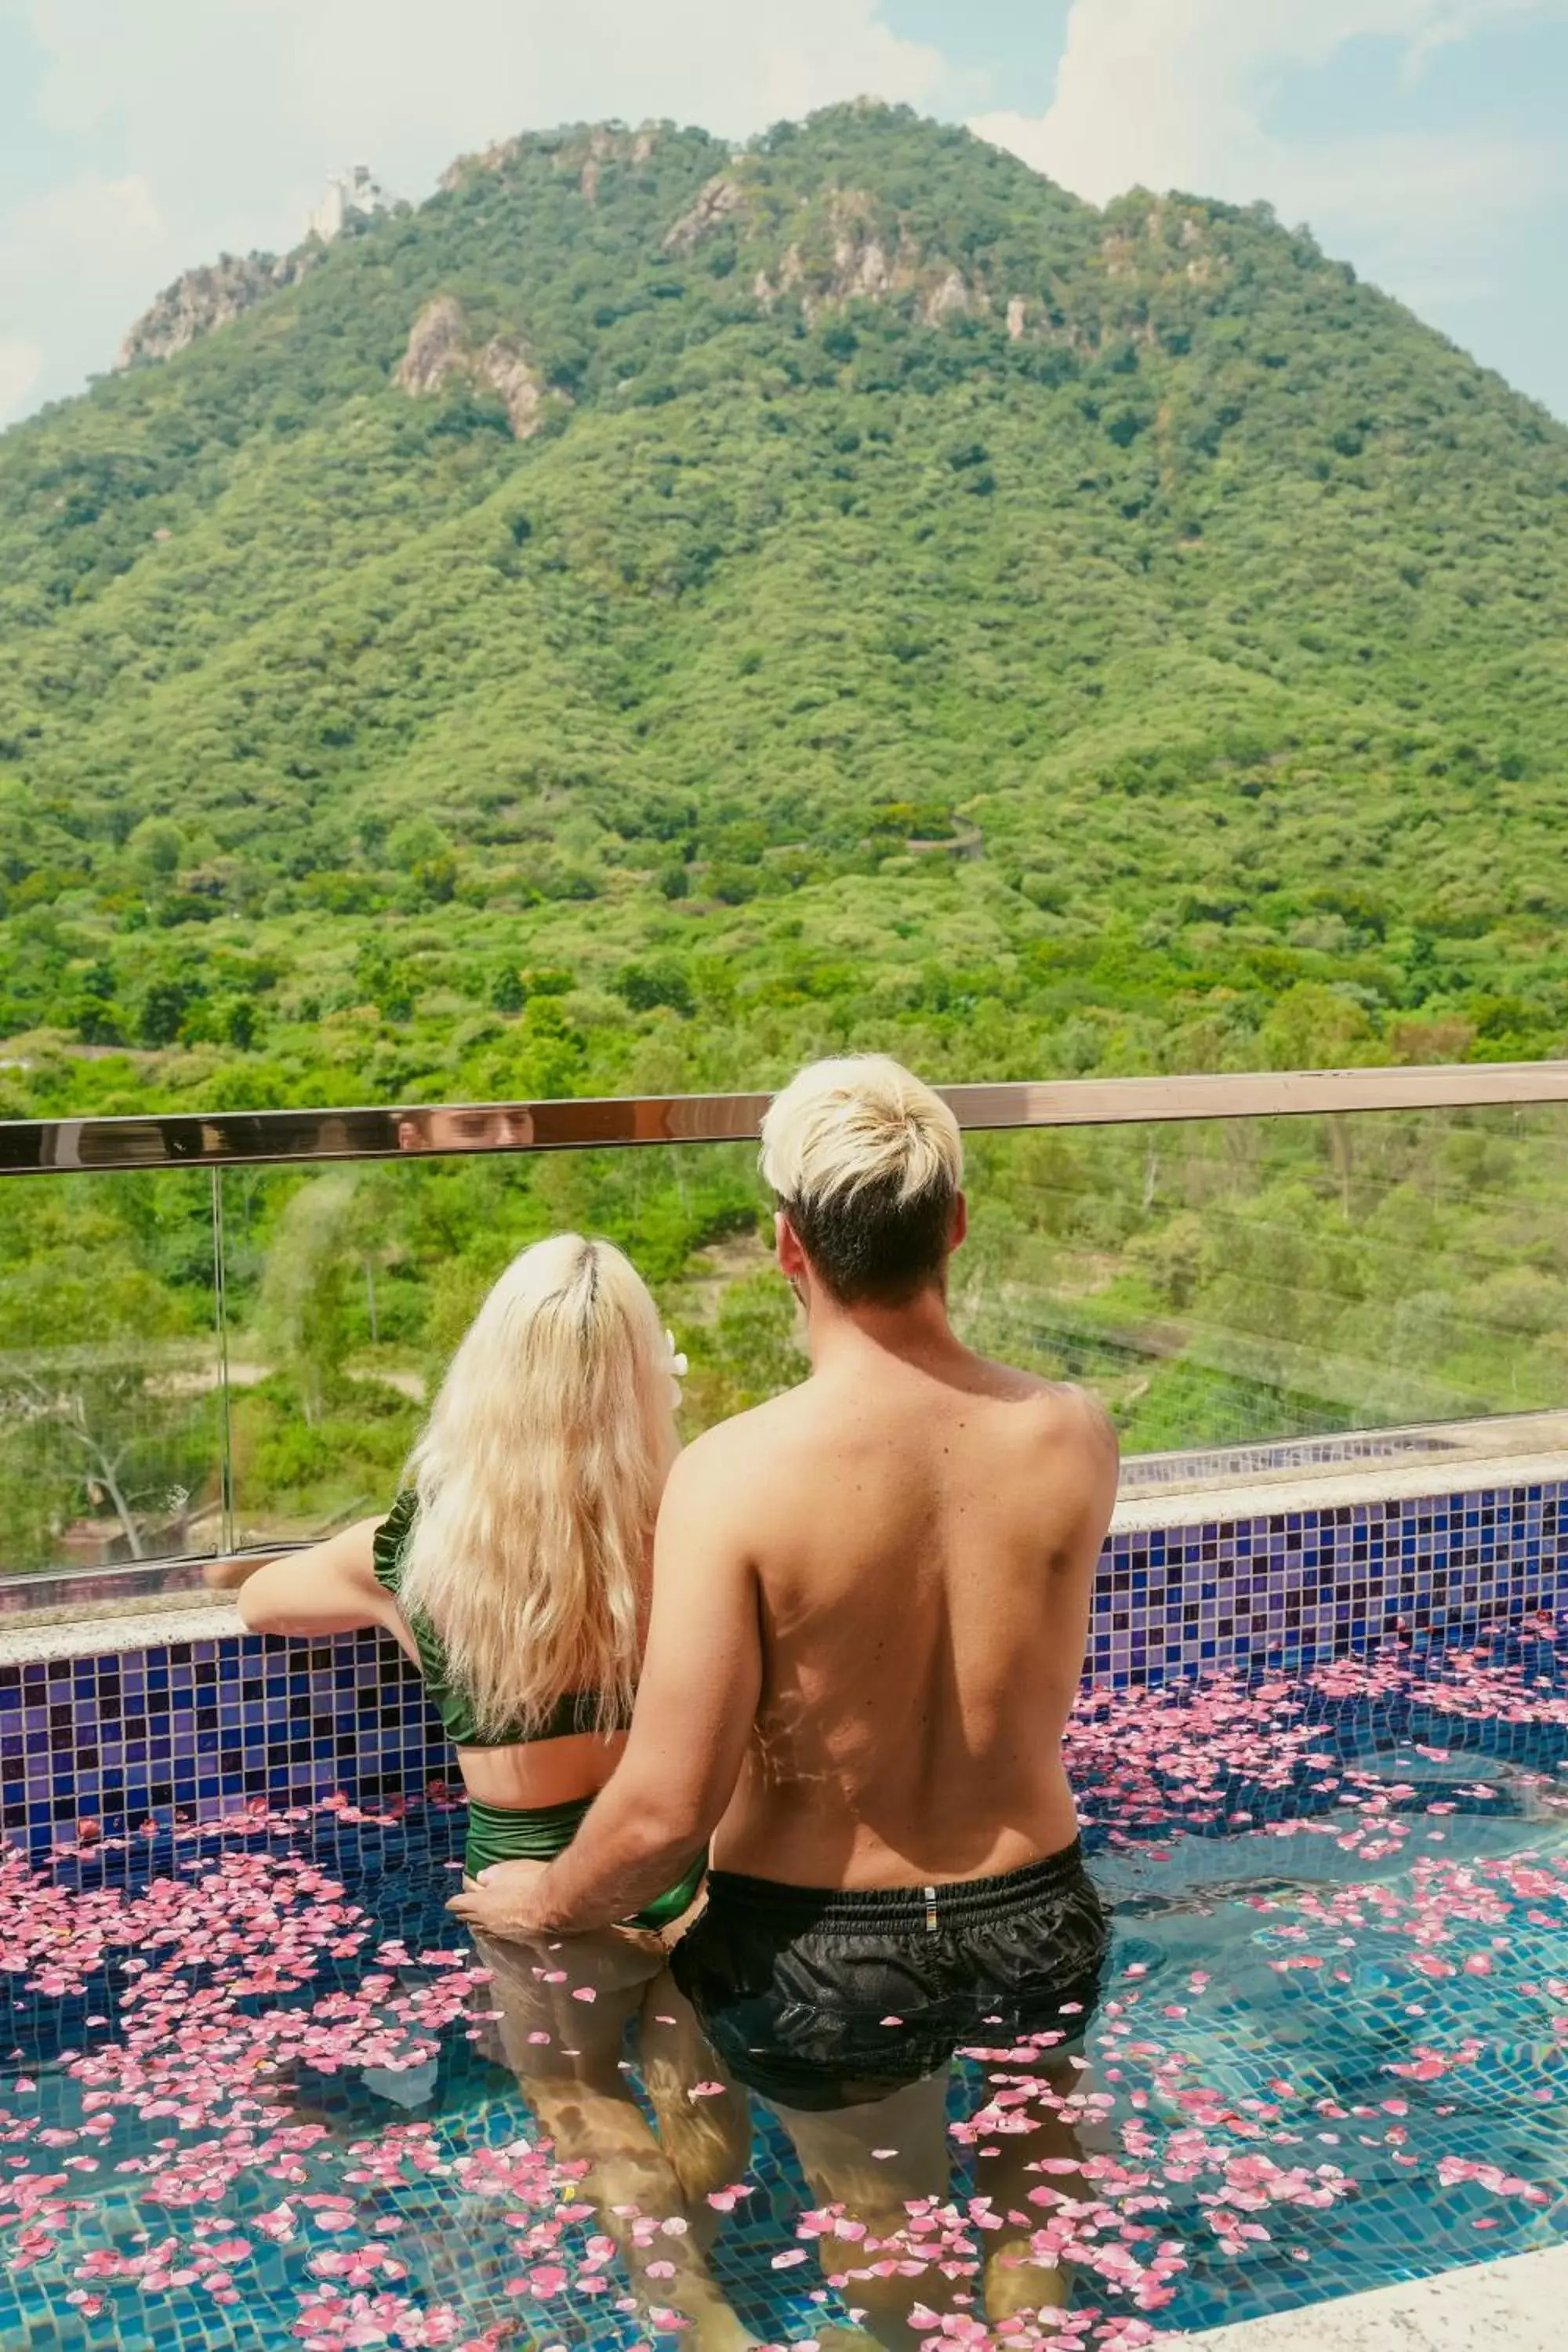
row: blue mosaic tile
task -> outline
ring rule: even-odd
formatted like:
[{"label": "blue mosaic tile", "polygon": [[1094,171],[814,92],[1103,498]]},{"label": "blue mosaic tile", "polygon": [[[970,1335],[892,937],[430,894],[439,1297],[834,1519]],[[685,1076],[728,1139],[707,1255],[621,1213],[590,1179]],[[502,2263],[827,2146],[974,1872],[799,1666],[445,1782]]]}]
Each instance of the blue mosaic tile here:
[{"label": "blue mosaic tile", "polygon": [[[250,1635],[135,1652],[0,1666],[0,1832],[40,1856],[91,1817],[108,1836],[135,1832],[144,1822],[209,1818],[250,1801],[281,1806],[338,1792],[371,1807],[422,1799],[431,1780],[455,1780],[455,1760],[409,1661],[385,1638],[369,1632],[310,1643]],[[1355,1504],[1118,1534],[1108,1542],[1098,1570],[1085,1671],[1091,1683],[1117,1686],[1262,1665],[1296,1672],[1401,1633],[1417,1645],[1471,1641],[1504,1623],[1568,1604],[1568,1577],[1558,1549],[1563,1485]]]}]

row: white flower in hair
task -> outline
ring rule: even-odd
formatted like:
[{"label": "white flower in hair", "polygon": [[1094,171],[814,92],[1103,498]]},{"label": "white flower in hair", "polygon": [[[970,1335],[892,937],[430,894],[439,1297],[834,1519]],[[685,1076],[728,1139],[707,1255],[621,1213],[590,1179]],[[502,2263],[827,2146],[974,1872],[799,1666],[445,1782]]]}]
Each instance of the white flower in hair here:
[{"label": "white flower in hair", "polygon": [[688,1375],[689,1362],[685,1353],[677,1349],[672,1331],[667,1328],[665,1334],[668,1354],[666,1369],[670,1378],[675,1407],[679,1410],[682,1402],[681,1381]]}]

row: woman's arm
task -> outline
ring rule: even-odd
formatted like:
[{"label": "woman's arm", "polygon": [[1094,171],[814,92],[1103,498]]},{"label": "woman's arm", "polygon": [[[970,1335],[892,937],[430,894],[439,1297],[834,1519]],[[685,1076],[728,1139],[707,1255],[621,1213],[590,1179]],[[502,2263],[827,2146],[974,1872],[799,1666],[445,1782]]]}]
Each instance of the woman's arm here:
[{"label": "woman's arm", "polygon": [[208,1561],[202,1569],[203,1582],[214,1592],[235,1592],[261,1569],[271,1564],[277,1555],[258,1553],[222,1558]]},{"label": "woman's arm", "polygon": [[383,1519],[363,1519],[321,1543],[272,1559],[257,1568],[237,1589],[235,1601],[243,1623],[252,1632],[298,1635],[323,1635],[378,1626],[391,1633],[407,1648],[411,1646],[395,1597],[374,1577],[373,1541]]}]

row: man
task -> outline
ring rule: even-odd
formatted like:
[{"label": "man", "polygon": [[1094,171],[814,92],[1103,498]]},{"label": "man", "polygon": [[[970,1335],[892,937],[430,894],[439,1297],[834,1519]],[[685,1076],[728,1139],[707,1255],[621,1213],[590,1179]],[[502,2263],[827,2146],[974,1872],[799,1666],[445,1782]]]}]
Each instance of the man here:
[{"label": "man", "polygon": [[[868,1055],[808,1067],[773,1103],[763,1125],[762,1169],[775,1196],[778,1261],[805,1308],[812,1373],[799,1387],[698,1438],[673,1468],[658,1525],[652,1615],[635,1717],[623,1759],[568,1850],[542,1872],[507,1864],[450,1907],[494,1934],[543,1937],[628,1917],[713,1837],[708,1906],[673,1962],[723,2062],[779,2112],[820,2202],[842,2202],[884,2238],[906,2225],[910,2201],[946,2194],[945,2080],[956,2048],[1032,2043],[1035,2074],[1053,2086],[980,2170],[1003,2226],[986,2234],[986,2298],[993,2320],[1058,2298],[1061,2283],[1026,2261],[1028,2231],[1043,2224],[1038,2162],[1073,2150],[1058,2104],[1099,1989],[1106,1926],[1082,1864],[1059,1744],[1084,1658],[1091,1581],[1114,1500],[1118,1449],[1104,1413],[1082,1393],[979,1358],[958,1341],[947,1318],[947,1262],[966,1234],[960,1132],[942,1099],[890,1060]],[[942,2279],[897,2274],[856,2288],[880,2341],[913,2345],[910,2304],[941,2302]]]}]

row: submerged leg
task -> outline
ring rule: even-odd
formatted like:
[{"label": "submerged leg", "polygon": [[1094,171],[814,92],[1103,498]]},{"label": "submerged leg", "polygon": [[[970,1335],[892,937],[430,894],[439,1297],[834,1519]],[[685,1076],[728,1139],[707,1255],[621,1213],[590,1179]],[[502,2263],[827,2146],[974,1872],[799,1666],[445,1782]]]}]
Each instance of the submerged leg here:
[{"label": "submerged leg", "polygon": [[[649,1980],[664,1965],[661,1949],[613,1928],[546,1945],[526,1945],[475,1937],[491,1976],[502,2051],[562,2163],[583,2165],[582,2192],[597,2209],[605,2233],[614,2238],[641,2302],[679,2313],[698,2352],[740,2352],[758,2341],[733,2312],[707,2265],[699,2228],[679,2175],[633,2095],[620,2064],[625,2027],[640,2014]],[[563,1973],[566,1980],[552,1985],[544,1978]]]},{"label": "submerged leg", "polygon": [[946,2202],[950,2172],[946,2124],[946,2071],[917,2082],[878,2102],[823,2113],[775,2108],[797,2152],[817,2206],[843,2206],[847,2221],[865,2237],[824,2241],[825,2269],[854,2274],[846,2299],[863,2313],[874,2341],[897,2352],[931,2344],[931,2330],[915,2326],[911,2315],[918,2305],[937,2313],[951,2308],[954,2285],[935,2263],[922,2259],[918,2238],[910,2234],[910,2205]]},{"label": "submerged leg", "polygon": [[700,2242],[707,2246],[717,2233],[721,2216],[708,2202],[710,2195],[741,2180],[750,2163],[752,2133],[748,2095],[725,2074],[690,2005],[666,1969],[652,1981],[642,2003],[638,2036],[644,2085],[658,2118],[659,2141],[681,2185]]},{"label": "submerged leg", "polygon": [[[1004,2226],[985,2232],[984,2256],[985,2309],[993,2326],[1047,2308],[1063,2309],[1071,2299],[1074,2273],[1068,2264],[1043,2260],[1033,2248],[1034,2233],[1047,2228],[1061,2202],[1088,2200],[1092,2193],[1080,2169],[1084,2152],[1078,2127],[1088,2072],[1053,2053],[1050,2062],[1037,2063],[1040,2095],[1008,2111],[1010,2120],[1026,2126],[1000,2136],[976,2166],[976,2191],[988,2196]],[[1042,2201],[1029,2201],[1039,2191],[1047,2192]]]}]

